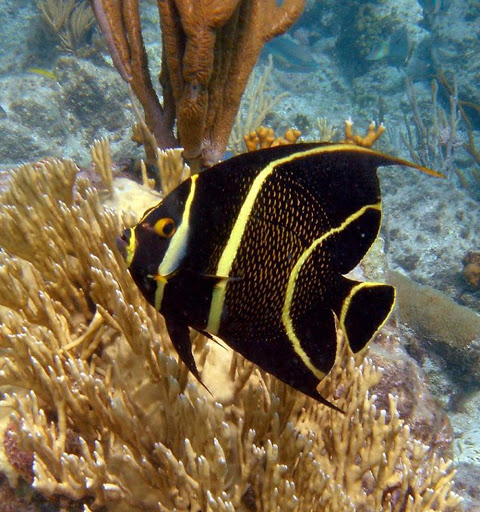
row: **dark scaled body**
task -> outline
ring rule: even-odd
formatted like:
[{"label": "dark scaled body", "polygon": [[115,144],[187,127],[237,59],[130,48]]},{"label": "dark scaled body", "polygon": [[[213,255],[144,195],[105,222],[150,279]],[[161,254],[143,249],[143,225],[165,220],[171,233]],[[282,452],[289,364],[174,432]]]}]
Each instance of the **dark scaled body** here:
[{"label": "dark scaled body", "polygon": [[353,351],[359,352],[381,327],[393,309],[395,293],[392,286],[376,283],[360,283],[343,277],[358,264],[377,237],[381,221],[381,200],[376,170],[379,165],[402,164],[427,170],[416,165],[363,148],[344,144],[296,144],[252,152],[230,159],[186,180],[157,206],[147,211],[137,226],[125,231],[117,243],[124,255],[133,278],[148,301],[164,315],[171,339],[181,358],[195,376],[199,378],[190,346],[189,327],[218,336],[235,350],[291,386],[327,404],[316,390],[318,383],[329,371],[334,363],[337,349],[335,315]]}]

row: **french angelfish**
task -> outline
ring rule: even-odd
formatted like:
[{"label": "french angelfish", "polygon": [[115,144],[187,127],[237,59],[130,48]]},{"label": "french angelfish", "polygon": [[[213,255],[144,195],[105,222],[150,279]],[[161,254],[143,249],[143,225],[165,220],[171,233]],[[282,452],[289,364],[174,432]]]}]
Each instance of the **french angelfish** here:
[{"label": "french angelfish", "polygon": [[181,359],[201,382],[192,352],[189,328],[215,335],[262,369],[310,397],[331,406],[317,391],[317,385],[333,366],[337,352],[336,317],[353,352],[360,352],[388,319],[395,302],[395,288],[385,284],[354,281],[343,276],[358,264],[377,237],[381,222],[381,196],[376,171],[380,165],[405,165],[436,174],[417,165],[361,147],[346,144],[304,143],[259,150],[233,157],[185,180],[158,205],[147,210],[137,226],[125,230],[117,242],[135,282],[147,300],[164,316],[170,337]]}]

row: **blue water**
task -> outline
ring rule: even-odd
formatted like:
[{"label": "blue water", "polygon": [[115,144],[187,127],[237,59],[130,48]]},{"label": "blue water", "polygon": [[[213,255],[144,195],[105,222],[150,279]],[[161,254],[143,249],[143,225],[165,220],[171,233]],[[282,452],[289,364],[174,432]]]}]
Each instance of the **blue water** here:
[{"label": "blue water", "polygon": [[[254,71],[257,81],[264,71],[270,54],[274,61],[268,85],[269,97],[288,93],[263,120],[279,135],[292,126],[301,130],[304,142],[321,139],[320,118],[331,128],[332,140],[342,140],[345,120],[351,118],[358,133],[364,133],[372,121],[386,125],[386,131],[374,148],[444,173],[444,180],[427,176],[411,169],[391,168],[379,171],[384,205],[383,226],[380,235],[384,244],[384,276],[388,281],[388,271],[401,272],[417,283],[430,286],[474,312],[480,312],[480,286],[473,274],[465,275],[467,253],[480,251],[480,46],[480,3],[472,0],[344,2],[311,1],[297,24],[280,40],[273,40],[264,50]],[[14,0],[0,3],[0,14],[3,21],[0,43],[0,190],[7,188],[12,169],[21,164],[51,157],[74,159],[83,170],[90,166],[90,145],[97,138],[109,137],[114,163],[124,170],[129,162],[143,157],[142,150],[131,139],[130,125],[135,121],[127,86],[114,67],[95,22],[77,39],[67,41],[51,28],[40,10],[40,2]],[[453,428],[453,459],[458,470],[456,490],[464,497],[464,510],[480,510],[480,494],[476,489],[475,476],[480,473],[480,373],[470,361],[480,361],[480,340],[473,337],[467,347],[434,341],[416,325],[404,326],[401,314],[397,318],[402,353],[416,368],[429,404]],[[142,22],[152,77],[157,77],[161,63],[158,18],[155,2],[142,2]],[[245,117],[249,102],[246,98],[241,107]],[[420,418],[404,416],[418,426]],[[453,327],[461,331],[465,326],[458,324]],[[75,10],[85,2],[78,0]],[[227,155],[234,153],[229,145]]]}]

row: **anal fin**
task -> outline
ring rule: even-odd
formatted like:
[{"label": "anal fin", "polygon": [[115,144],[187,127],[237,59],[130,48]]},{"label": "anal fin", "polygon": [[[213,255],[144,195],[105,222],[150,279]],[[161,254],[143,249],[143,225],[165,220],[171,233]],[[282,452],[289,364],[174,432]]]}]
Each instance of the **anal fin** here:
[{"label": "anal fin", "polygon": [[290,313],[293,314],[292,323],[293,332],[289,333],[289,337],[293,348],[297,355],[312,373],[317,374],[317,377],[320,381],[332,368],[336,358],[337,346],[337,338],[334,315],[332,311],[315,303],[304,312],[296,315],[294,310]]},{"label": "anal fin", "polygon": [[284,310],[281,323],[266,326],[249,324],[245,326],[232,323],[224,325],[220,337],[235,350],[264,370],[290,386],[319,402],[337,411],[341,412],[339,408],[328,401],[318,392],[317,388],[320,382],[330,370],[335,361],[337,344],[336,339],[335,318],[332,311],[320,305],[316,304],[305,311],[303,307],[299,309],[295,307]]},{"label": "anal fin", "polygon": [[345,414],[342,410],[322,396],[317,389],[319,383],[323,377],[316,372],[320,372],[325,376],[330,372],[335,362],[337,354],[337,335],[333,311],[314,303],[308,310],[301,314],[294,316],[292,323],[295,333],[289,333],[289,338],[296,354],[302,361],[304,365],[303,372],[307,370],[308,374],[301,377],[298,370],[298,377],[291,374],[288,377],[292,386],[324,405],[338,412]]}]

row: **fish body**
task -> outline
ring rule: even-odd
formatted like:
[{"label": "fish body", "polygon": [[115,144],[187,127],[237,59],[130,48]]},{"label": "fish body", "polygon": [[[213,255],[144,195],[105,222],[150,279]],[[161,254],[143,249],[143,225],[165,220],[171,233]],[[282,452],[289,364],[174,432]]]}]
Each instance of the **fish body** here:
[{"label": "fish body", "polygon": [[375,61],[380,60],[386,57],[389,53],[389,43],[385,41],[379,41],[373,46],[368,54],[365,58],[370,61]]},{"label": "fish body", "polygon": [[312,143],[274,147],[236,156],[186,180],[159,204],[146,212],[138,225],[125,231],[117,243],[126,260],[132,277],[148,301],[163,314],[173,344],[190,371],[200,380],[191,349],[189,327],[218,336],[234,349],[266,371],[309,396],[328,404],[315,389],[334,364],[337,350],[336,317],[354,353],[362,350],[387,319],[394,305],[395,292],[393,286],[377,283],[362,283],[343,277],[358,264],[377,237],[381,222],[381,196],[376,171],[378,166],[396,164],[418,166],[367,149],[345,144]]},{"label": "fish body", "polygon": [[277,37],[267,43],[262,51],[262,56],[272,55],[272,57],[276,67],[284,71],[292,73],[307,73],[319,70],[319,65],[315,60],[309,46],[294,41],[288,37]]},{"label": "fish body", "polygon": [[373,46],[365,60],[376,61],[386,58],[391,65],[398,66],[403,66],[408,62],[411,52],[411,48],[408,37],[408,33],[405,26],[402,26],[391,34],[388,41],[379,41]]},{"label": "fish body", "polygon": [[46,69],[33,67],[29,67],[27,70],[28,72],[36,74],[50,79],[58,82],[58,77],[53,72]]}]

